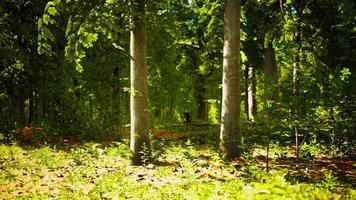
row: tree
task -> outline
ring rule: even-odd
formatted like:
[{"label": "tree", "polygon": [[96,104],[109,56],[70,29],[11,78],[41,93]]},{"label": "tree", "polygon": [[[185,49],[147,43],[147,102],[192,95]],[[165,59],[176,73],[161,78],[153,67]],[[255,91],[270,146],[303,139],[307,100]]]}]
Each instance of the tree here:
[{"label": "tree", "polygon": [[247,117],[247,118],[250,122],[254,122],[255,121],[255,117],[257,113],[256,91],[256,70],[252,65],[248,63],[246,66],[245,73],[245,96],[246,94],[245,101],[245,106]]},{"label": "tree", "polygon": [[240,122],[240,98],[241,94],[240,83],[240,0],[227,0],[225,3],[224,26],[224,40],[223,76],[222,107],[221,120],[220,143],[220,148],[227,158],[234,158],[240,156],[241,152],[240,145],[241,145]]},{"label": "tree", "polygon": [[143,156],[148,155],[150,151],[150,149],[148,119],[148,89],[147,70],[146,47],[146,25],[145,20],[146,0],[134,0],[134,13],[131,18],[133,25],[133,27],[130,33],[130,50],[131,60],[130,64],[131,88],[130,109],[131,115],[131,133],[130,148],[132,152],[132,164],[138,165],[143,163]]},{"label": "tree", "polygon": [[[265,60],[264,69],[264,85],[265,90],[264,92],[264,96],[266,103],[266,105],[271,102],[271,103],[275,103],[276,100],[277,102],[278,94],[278,72],[275,51],[273,47],[272,42],[268,42],[266,49],[265,47],[264,57],[265,55],[264,62]],[[266,114],[270,117],[271,113],[272,114],[270,109],[266,109],[268,110]]]},{"label": "tree", "polygon": [[263,45],[266,31],[261,31],[266,29],[266,25],[261,19],[265,18],[264,13],[264,6],[261,6],[259,2],[255,1],[247,1],[242,5],[243,9],[242,18],[241,31],[243,31],[244,38],[241,42],[241,49],[246,57],[246,59],[242,59],[242,65],[245,65],[245,69],[244,73],[245,77],[244,83],[245,95],[245,108],[247,119],[252,122],[256,120],[255,119],[257,114],[257,79],[263,65],[263,57],[264,49]]},{"label": "tree", "polygon": [[28,1],[15,1],[5,0],[0,2],[0,13],[2,13],[0,19],[0,96],[0,105],[2,111],[0,115],[0,131],[6,132],[16,127],[23,127],[34,122],[36,88],[39,81],[38,71],[40,71],[42,63],[42,59],[36,54],[37,44],[37,28],[36,30],[37,19],[42,13],[46,2],[38,1],[34,2]]}]

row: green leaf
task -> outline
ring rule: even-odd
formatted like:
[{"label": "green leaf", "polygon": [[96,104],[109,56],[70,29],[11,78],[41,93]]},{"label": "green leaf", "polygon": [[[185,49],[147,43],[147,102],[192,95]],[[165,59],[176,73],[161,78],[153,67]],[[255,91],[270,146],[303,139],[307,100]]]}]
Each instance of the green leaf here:
[{"label": "green leaf", "polygon": [[46,14],[44,14],[42,19],[44,24],[48,25],[50,20],[50,16]]},{"label": "green leaf", "polygon": [[72,28],[72,16],[70,16],[68,20],[67,27],[66,28],[65,35],[68,36]]},{"label": "green leaf", "polygon": [[80,63],[80,59],[77,59],[76,66],[76,71],[79,71],[77,72],[82,73],[84,71],[83,67]]},{"label": "green leaf", "polygon": [[47,11],[50,15],[55,16],[57,14],[57,10],[52,6],[53,7],[49,7]]}]

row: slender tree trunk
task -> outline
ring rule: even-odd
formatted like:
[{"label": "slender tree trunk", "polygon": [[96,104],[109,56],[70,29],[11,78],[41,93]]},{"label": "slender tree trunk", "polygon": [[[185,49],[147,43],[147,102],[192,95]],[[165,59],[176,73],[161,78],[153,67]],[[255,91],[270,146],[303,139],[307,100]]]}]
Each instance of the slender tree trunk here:
[{"label": "slender tree trunk", "polygon": [[257,88],[256,69],[253,67],[252,68],[252,83],[251,88],[250,92],[251,90],[252,104],[252,113],[254,116],[255,118],[257,115],[257,100],[256,96]]},{"label": "slender tree trunk", "polygon": [[[299,119],[298,106],[300,99],[300,78],[299,80],[300,72],[300,53],[302,46],[301,40],[302,36],[301,37],[302,32],[301,28],[302,24],[303,0],[298,0],[297,3],[297,13],[298,21],[297,30],[295,38],[295,42],[297,46],[295,53],[295,62],[293,65],[293,95],[295,100],[294,100],[292,112],[294,116],[295,120]],[[295,124],[294,129],[295,140],[296,152],[296,158],[300,157],[299,156],[299,140],[298,142],[299,129],[298,124]]]},{"label": "slender tree trunk", "polygon": [[198,119],[203,121],[207,120],[207,106],[205,101],[204,100],[203,93],[205,93],[205,88],[204,91],[200,91],[197,98],[198,104],[197,117]]},{"label": "slender tree trunk", "polygon": [[31,124],[33,123],[34,113],[35,104],[34,97],[34,92],[31,86],[29,94],[29,117],[28,121],[30,125]]},{"label": "slender tree trunk", "polygon": [[[18,126],[23,127],[25,126],[25,93],[24,89],[25,85],[24,80],[21,80],[20,89],[19,87],[18,93],[17,114],[18,122]],[[21,34],[19,34],[17,38],[17,43],[20,49],[23,53],[25,53],[27,48],[25,39],[24,38]],[[20,28],[23,17],[21,15],[21,19],[18,20],[17,28],[19,32],[20,33]],[[21,6],[21,10],[22,12],[22,8]]]},{"label": "slender tree trunk", "polygon": [[240,156],[242,151],[241,148],[240,119],[240,98],[241,94],[240,83],[240,0],[226,0],[225,3],[224,26],[224,49],[223,72],[222,110],[220,138],[220,148],[227,158],[235,158]]},{"label": "slender tree trunk", "polygon": [[131,97],[130,101],[131,121],[131,135],[130,148],[132,152],[132,156],[131,160],[133,165],[141,165],[144,161],[144,156],[149,156],[150,152],[148,117],[148,88],[147,71],[146,48],[146,38],[145,15],[146,0],[133,0],[134,5],[134,14],[131,19],[134,26],[130,33],[131,41],[130,40],[131,67],[130,71],[131,81]]},{"label": "slender tree trunk", "polygon": [[295,63],[293,65],[293,94],[295,97],[299,97],[300,89],[299,70],[300,72],[300,50],[301,46],[300,42],[300,32],[298,27],[298,31],[296,39],[297,47],[297,49],[295,55]]},{"label": "slender tree trunk", "polygon": [[155,117],[158,118],[160,118],[162,114],[161,109],[162,108],[158,105],[157,104],[154,114],[155,112]]},{"label": "slender tree trunk", "polygon": [[173,98],[169,101],[169,118],[170,120],[174,117],[175,109]]},{"label": "slender tree trunk", "polygon": [[17,109],[18,115],[17,115],[18,117],[18,126],[20,127],[24,127],[25,125],[25,104],[24,89],[22,88],[19,89],[18,98],[18,104],[17,102],[18,111]]},{"label": "slender tree trunk", "polygon": [[121,90],[120,81],[120,69],[118,64],[117,64],[113,66],[112,79],[112,103],[113,101],[112,108],[112,116],[113,124],[115,125],[119,125],[120,115],[120,88]]},{"label": "slender tree trunk", "polygon": [[42,117],[41,115],[42,120],[47,118],[49,113],[49,105],[50,107],[49,99],[50,99],[47,94],[46,94],[42,92],[43,95],[41,99],[42,101]]},{"label": "slender tree trunk", "polygon": [[245,107],[246,107],[247,119],[252,122],[256,121],[255,120],[255,116],[257,113],[257,108],[256,95],[255,97],[256,91],[256,83],[255,70],[253,66],[252,65],[248,65],[247,64],[245,72],[246,88],[245,94],[246,92]]},{"label": "slender tree trunk", "polygon": [[248,91],[249,92],[249,64],[246,64],[245,70],[244,73],[245,89],[245,102],[244,100],[245,105],[245,107],[244,105],[246,115],[248,120],[250,121],[249,118],[250,117],[248,107],[249,109],[248,95],[249,95]]},{"label": "slender tree trunk", "polygon": [[204,121],[208,119],[207,105],[205,101],[205,95],[206,91],[205,84],[205,79],[203,75],[199,74],[197,79],[196,88],[196,97],[198,105],[197,114],[197,119]]},{"label": "slender tree trunk", "polygon": [[38,96],[37,87],[34,91],[34,103],[35,101],[34,106],[34,119],[32,119],[36,122],[38,122],[39,118],[38,109],[39,111],[38,98],[39,100]]}]

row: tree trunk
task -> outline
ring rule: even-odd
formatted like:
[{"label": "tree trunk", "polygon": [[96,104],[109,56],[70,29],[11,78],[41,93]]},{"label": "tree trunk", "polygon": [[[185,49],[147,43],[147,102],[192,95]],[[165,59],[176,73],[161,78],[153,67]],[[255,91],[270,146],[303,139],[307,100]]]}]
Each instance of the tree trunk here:
[{"label": "tree trunk", "polygon": [[249,109],[248,111],[249,105],[248,99],[249,85],[249,65],[251,64],[247,63],[245,69],[244,73],[245,89],[245,102],[244,100],[245,105],[245,107],[244,105],[246,115],[248,120],[249,120]]},{"label": "tree trunk", "polygon": [[119,125],[120,115],[120,88],[121,90],[120,81],[120,69],[118,64],[117,64],[113,66],[112,79],[112,115],[113,125]]},{"label": "tree trunk", "polygon": [[43,95],[41,99],[42,99],[42,114],[41,118],[42,120],[47,118],[49,114],[49,106],[50,106],[48,94],[46,94],[42,92]]},{"label": "tree trunk", "polygon": [[24,89],[22,88],[19,89],[18,98],[18,104],[17,102],[18,112],[17,110],[18,114],[17,116],[18,118],[18,126],[20,127],[24,127],[25,125],[25,104]]},{"label": "tree trunk", "polygon": [[[277,64],[275,54],[275,52],[273,48],[272,41],[271,41],[267,43],[269,44],[265,50],[265,55],[264,76],[264,82],[265,86],[264,97],[266,105],[269,100],[273,105],[277,101],[279,93],[278,88],[278,79]],[[272,112],[271,108],[267,108],[268,112],[266,113],[269,115],[275,114],[277,112]]]},{"label": "tree trunk", "polygon": [[201,120],[202,121],[206,121],[208,117],[207,106],[206,102],[205,101],[205,95],[206,91],[205,84],[205,78],[203,75],[199,74],[197,78],[196,89],[196,98],[198,106],[197,111],[197,119]]},{"label": "tree trunk", "polygon": [[[301,40],[302,36],[301,37],[302,32],[301,28],[303,7],[303,3],[302,0],[298,0],[297,3],[297,15],[298,19],[297,30],[295,40],[296,45],[297,45],[295,53],[295,62],[293,65],[293,95],[295,99],[293,105],[292,112],[294,116],[295,121],[297,121],[299,117],[298,109],[300,98],[300,82],[299,78],[300,70],[300,53],[302,46]],[[299,132],[299,128],[298,124],[295,124],[294,129],[295,140],[296,152],[296,157],[298,160],[299,150],[299,143],[298,138]]]},{"label": "tree trunk", "polygon": [[256,83],[255,70],[253,66],[249,65],[248,65],[246,70],[247,78],[247,84],[246,88],[247,88],[246,94],[247,98],[246,97],[247,105],[247,117],[249,121],[254,122],[255,120],[255,116],[257,113],[257,108],[256,95],[255,97],[256,91]]},{"label": "tree trunk", "polygon": [[150,155],[149,129],[148,122],[148,111],[147,107],[148,103],[148,88],[147,71],[146,48],[146,38],[145,15],[146,0],[134,0],[134,14],[131,18],[134,27],[133,28],[130,33],[130,48],[131,60],[130,64],[131,88],[130,107],[131,117],[131,133],[130,148],[132,152],[132,156],[131,160],[133,165],[139,165],[143,163],[145,159],[145,157]]},{"label": "tree trunk", "polygon": [[28,120],[29,124],[32,124],[33,123],[34,113],[35,103],[34,98],[35,100],[34,96],[34,92],[31,86],[29,94],[29,116]]},{"label": "tree trunk", "polygon": [[198,91],[197,100],[198,105],[197,114],[197,119],[204,121],[208,120],[207,119],[207,106],[205,101],[204,98],[205,89],[202,89],[202,91]]},{"label": "tree trunk", "polygon": [[225,3],[224,26],[224,49],[223,74],[222,109],[220,139],[220,147],[226,158],[235,158],[240,156],[242,151],[241,150],[240,117],[240,98],[241,94],[240,83],[240,0],[226,0]]},{"label": "tree trunk", "polygon": [[[297,43],[300,43],[300,39],[298,39],[296,41],[298,46],[297,49],[297,51],[295,55],[295,63],[293,65],[293,94],[296,98],[297,97],[299,96],[300,84],[299,78],[300,64],[300,57],[299,53],[300,49],[300,45]],[[298,32],[297,36],[297,38],[301,37],[299,35],[298,37],[299,33]]]}]

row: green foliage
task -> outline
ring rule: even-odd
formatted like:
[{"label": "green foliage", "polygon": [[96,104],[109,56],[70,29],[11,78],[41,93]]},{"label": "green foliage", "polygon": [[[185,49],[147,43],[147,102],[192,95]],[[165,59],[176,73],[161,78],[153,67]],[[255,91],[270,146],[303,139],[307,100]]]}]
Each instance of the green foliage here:
[{"label": "green foliage", "polygon": [[[131,198],[150,199],[154,198],[159,199],[180,199],[184,198],[191,199],[249,199],[318,199],[341,198],[354,198],[355,193],[352,188],[346,189],[347,185],[340,187],[340,183],[330,170],[326,172],[319,182],[313,184],[309,183],[296,183],[290,182],[290,173],[285,169],[277,169],[267,173],[256,163],[252,163],[253,156],[248,163],[240,165],[242,168],[237,169],[235,163],[227,163],[220,159],[218,153],[209,148],[196,144],[190,140],[167,143],[164,150],[161,154],[160,162],[138,167],[130,166],[129,150],[126,145],[119,143],[108,145],[104,145],[97,143],[88,143],[81,146],[73,146],[71,151],[63,151],[61,147],[55,148],[43,147],[39,149],[22,149],[17,146],[0,146],[0,155],[1,162],[6,164],[0,169],[0,186],[8,185],[2,191],[0,197],[7,199],[45,199],[49,198],[74,199]],[[20,186],[16,184],[28,180],[28,184]],[[11,158],[11,153],[16,159]]]},{"label": "green foliage", "polygon": [[[254,151],[248,149],[256,145],[263,150],[269,144],[271,162],[296,156],[292,149],[295,142],[294,128],[298,127],[299,151],[299,162],[316,163],[320,157],[355,159],[355,65],[356,31],[355,27],[356,3],[350,0],[330,1],[258,0],[242,1],[241,26],[241,54],[242,72],[252,67],[256,73],[254,78],[245,77],[242,86],[242,96],[246,97],[248,83],[256,83],[257,114],[253,123],[242,119],[246,164],[226,163],[221,160],[218,152],[220,111],[223,33],[224,1],[193,0],[171,1],[148,1],[147,26],[147,53],[149,85],[149,111],[151,127],[163,127],[178,134],[181,139],[162,139],[152,135],[153,160],[145,160],[145,166],[135,168],[127,165],[131,153],[128,147],[114,140],[125,140],[127,125],[130,120],[129,37],[132,2],[127,0],[87,1],[70,0],[30,1],[1,0],[0,5],[0,121],[0,143],[12,144],[18,138],[25,138],[20,128],[27,127],[40,130],[33,134],[35,139],[32,144],[57,142],[58,148],[47,146],[22,148],[14,144],[10,146],[0,145],[0,188],[10,189],[0,193],[0,199],[112,199],[140,197],[146,199],[307,199],[353,198],[356,194],[354,189],[343,189],[335,173],[329,172],[314,184],[297,182],[310,177],[309,173],[300,177],[279,169],[267,174],[255,159]],[[277,65],[276,84],[267,85],[262,73],[265,63],[265,51],[268,44],[273,44]],[[278,100],[264,99],[264,93],[279,89]],[[185,112],[193,117],[193,125],[183,124]],[[293,88],[293,77],[300,81],[298,95]],[[83,141],[107,141],[113,144],[105,145]],[[264,111],[274,113],[270,120],[264,116]],[[301,66],[298,74],[292,74],[295,65]],[[74,147],[62,142],[68,140],[79,145]],[[80,141],[71,141],[71,136],[76,136]],[[45,180],[54,180],[57,185],[52,185]],[[22,194],[15,193],[20,186]],[[214,125],[205,125],[206,121]]]},{"label": "green foliage", "polygon": [[50,168],[56,168],[60,166],[60,165],[64,163],[64,155],[59,152],[57,152],[51,148],[47,146],[46,146],[39,149],[35,149],[28,152],[28,156],[37,164],[40,166],[44,166]]},{"label": "green foliage", "polygon": [[321,184],[322,184],[323,187],[328,189],[330,190],[334,188],[339,184],[337,180],[337,177],[333,176],[332,172],[328,171],[330,172],[326,172],[323,179]]}]

